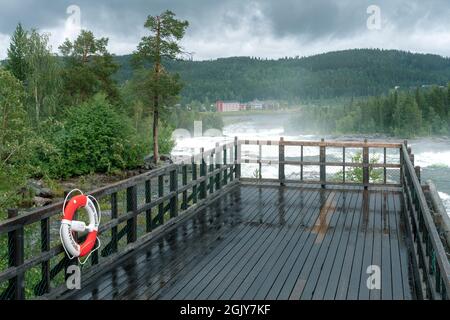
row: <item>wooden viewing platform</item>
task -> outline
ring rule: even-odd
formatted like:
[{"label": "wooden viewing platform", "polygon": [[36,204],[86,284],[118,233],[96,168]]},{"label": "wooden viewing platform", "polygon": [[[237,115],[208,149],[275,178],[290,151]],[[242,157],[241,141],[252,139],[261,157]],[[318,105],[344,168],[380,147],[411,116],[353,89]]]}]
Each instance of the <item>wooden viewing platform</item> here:
[{"label": "wooden viewing platform", "polygon": [[[73,263],[65,255],[58,236],[62,202],[19,215],[16,210],[9,210],[10,219],[0,222],[0,241],[3,236],[8,246],[7,261],[0,270],[0,299],[319,299],[449,299],[450,281],[450,267],[448,257],[448,219],[437,199],[434,189],[420,183],[420,168],[414,166],[414,156],[406,143],[299,141],[253,141],[236,139],[233,142],[202,153],[183,162],[164,167],[92,192],[99,200],[104,214],[100,228],[101,248],[82,269],[82,286],[80,290],[68,290],[65,284],[65,270]],[[374,265],[380,272],[380,287],[369,289],[367,284]]]}]

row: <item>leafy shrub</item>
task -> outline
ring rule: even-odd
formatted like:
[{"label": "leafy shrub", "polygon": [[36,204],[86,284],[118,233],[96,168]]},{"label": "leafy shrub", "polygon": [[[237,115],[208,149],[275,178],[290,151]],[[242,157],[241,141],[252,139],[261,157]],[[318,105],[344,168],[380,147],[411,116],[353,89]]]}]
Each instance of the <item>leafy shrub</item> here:
[{"label": "leafy shrub", "polygon": [[8,71],[0,69],[0,219],[4,217],[4,209],[14,204],[17,200],[17,189],[25,180],[25,170],[24,163],[27,157],[26,153],[28,149],[28,139],[29,133],[26,126],[26,115],[23,103],[24,97],[24,90],[22,84]]},{"label": "leafy shrub", "polygon": [[[351,182],[358,183],[363,183],[363,167],[355,167],[353,168],[349,168],[346,174],[346,180]],[[379,183],[383,181],[383,176],[382,178],[383,170],[381,169],[376,169],[371,167],[369,170],[369,178],[375,183]],[[357,152],[352,158],[351,163],[363,163],[363,157],[362,152]],[[377,164],[379,161],[379,156],[374,153],[370,159],[370,164]],[[343,170],[337,172],[334,177],[336,181],[343,181]]]},{"label": "leafy shrub", "polygon": [[130,123],[128,118],[116,112],[103,95],[96,95],[93,99],[70,110],[63,128],[54,136],[54,143],[58,151],[57,155],[47,153],[51,176],[65,177],[76,176],[96,172],[104,173],[135,167],[143,160],[143,144],[139,143],[134,130]]}]

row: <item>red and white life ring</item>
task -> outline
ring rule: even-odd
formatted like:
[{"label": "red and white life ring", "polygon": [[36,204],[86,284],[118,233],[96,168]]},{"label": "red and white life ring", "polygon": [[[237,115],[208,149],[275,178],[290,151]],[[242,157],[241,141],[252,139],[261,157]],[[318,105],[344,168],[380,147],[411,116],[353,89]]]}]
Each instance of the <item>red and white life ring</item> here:
[{"label": "red and white life ring", "polygon": [[[64,214],[62,219],[60,232],[62,243],[67,253],[72,256],[71,258],[87,256],[94,248],[97,238],[99,222],[99,215],[97,214],[97,210],[93,202],[90,197],[83,194],[72,197],[64,208]],[[85,208],[89,217],[89,225],[87,225],[82,221],[73,220],[75,212],[81,208]],[[79,244],[74,240],[73,233],[76,232],[85,232],[89,231],[86,239],[83,243]]]}]

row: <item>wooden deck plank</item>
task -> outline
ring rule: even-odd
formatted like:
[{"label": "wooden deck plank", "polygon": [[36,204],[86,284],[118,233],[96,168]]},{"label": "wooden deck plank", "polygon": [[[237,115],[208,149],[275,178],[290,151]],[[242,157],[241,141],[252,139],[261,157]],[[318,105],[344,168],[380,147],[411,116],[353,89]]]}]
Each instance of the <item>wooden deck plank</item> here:
[{"label": "wooden deck plank", "polygon": [[[326,229],[323,242],[313,263],[313,267],[309,273],[306,283],[299,299],[309,300],[312,299],[320,274],[324,267],[330,268],[332,264],[332,257],[335,255],[337,246],[343,233],[344,225],[347,215],[344,208],[347,195],[347,193],[340,193],[339,197],[335,205],[333,216],[337,216],[337,220],[334,226],[330,224]],[[328,267],[325,263],[329,263]],[[331,259],[327,259],[329,256]]]},{"label": "wooden deck plank", "polygon": [[[359,193],[349,193],[344,202],[343,213],[345,216],[345,221],[340,239],[334,243],[333,242],[330,248],[330,253],[327,257],[322,270],[321,270],[320,275],[315,287],[313,297],[314,300],[333,299],[335,294],[344,259],[353,222],[358,203]],[[326,297],[325,296],[328,291],[330,296]]]},{"label": "wooden deck plank", "polygon": [[299,262],[292,271],[290,276],[284,285],[279,295],[278,299],[299,299],[306,283],[307,278],[313,267],[314,262],[318,252],[324,241],[327,231],[330,227],[334,227],[338,215],[333,214],[337,206],[337,203],[342,193],[334,191],[331,191],[329,195],[320,200],[321,205],[319,216],[310,232],[311,238],[310,236],[305,244],[306,250],[302,252],[297,261]]},{"label": "wooden deck plank", "polygon": [[[161,281],[168,282],[172,280],[178,273],[182,272],[184,268],[201,254],[208,250],[208,247],[213,243],[227,234],[235,223],[231,216],[227,214],[227,211],[232,211],[238,209],[239,204],[232,201],[229,207],[225,206],[220,206],[216,207],[216,219],[212,228],[217,232],[211,233],[213,232],[206,233],[207,237],[200,239],[195,239],[196,242],[182,243],[187,248],[177,248],[184,254],[172,254],[173,259],[163,268],[155,268],[154,275],[161,275],[161,279],[154,279],[157,278],[151,275],[141,279],[141,285],[135,293],[134,291],[132,297],[140,298],[145,291],[146,294],[155,293],[163,287],[160,284]],[[241,200],[246,201],[245,197]]]},{"label": "wooden deck plank", "polygon": [[[279,232],[277,236],[281,241],[273,241],[273,242],[268,249],[254,265],[249,273],[241,273],[240,275],[241,283],[236,291],[230,296],[234,299],[252,299],[256,293],[256,289],[250,289],[254,284],[254,288],[259,287],[266,281],[269,282],[273,282],[276,275],[267,279],[268,274],[272,264],[275,263],[281,263],[278,259],[279,256],[292,240],[294,234],[300,234],[305,229],[301,222],[308,218],[306,217],[312,210],[308,210],[311,203],[309,201],[305,203],[304,202],[305,208],[301,208],[300,213],[297,209],[299,207],[293,207],[295,219],[291,226],[291,227],[284,226]],[[223,297],[227,300],[227,295]],[[315,199],[315,194],[313,198]]]},{"label": "wooden deck plank", "polygon": [[332,274],[335,275],[339,274],[339,276],[332,276],[329,281],[327,288],[324,295],[324,299],[330,300],[335,299],[341,300],[346,298],[353,261],[356,245],[356,240],[362,218],[362,199],[363,197],[362,192],[359,192],[353,206],[353,219],[348,231],[347,243],[346,241],[339,247],[336,260],[333,267]]},{"label": "wooden deck plank", "polygon": [[315,192],[312,202],[301,197],[300,201],[299,214],[303,211],[305,212],[301,220],[296,229],[291,232],[291,236],[286,245],[283,245],[276,253],[272,254],[263,268],[258,274],[256,278],[248,289],[244,296],[244,299],[253,299],[260,300],[264,299],[274,283],[276,283],[282,269],[287,264],[287,260],[293,255],[295,255],[295,248],[302,248],[302,240],[307,233],[309,233],[308,226],[317,219],[319,212],[314,205],[320,193]]},{"label": "wooden deck plank", "polygon": [[[232,250],[233,254],[224,259],[224,263],[217,273],[211,277],[202,278],[202,282],[198,287],[198,294],[193,293],[190,297],[194,299],[207,299],[221,282],[232,279],[240,273],[244,273],[256,262],[251,258],[256,257],[261,257],[267,249],[267,245],[276,240],[277,230],[270,225],[276,225],[279,221],[278,217],[276,213],[280,207],[280,203],[278,199],[278,206],[269,206],[269,216],[266,220],[254,221],[253,227],[259,230],[251,240],[242,245],[238,244],[239,250]],[[285,203],[282,207],[286,206],[291,207],[295,200],[297,192],[295,191],[289,194],[287,198],[281,201]],[[295,216],[292,211],[286,211],[286,216],[287,222],[291,223]],[[238,277],[240,285],[243,280]],[[278,193],[277,197],[280,198]]]},{"label": "wooden deck plank", "polygon": [[[408,253],[408,249],[406,243],[406,236],[407,238],[405,222],[400,214],[396,214],[399,239],[398,243],[400,248],[400,256],[402,279],[404,300],[405,299],[407,300],[412,299],[412,295],[411,284],[409,274],[410,263]],[[394,205],[396,209],[396,212],[400,213],[402,208],[401,204],[401,200],[400,196],[393,196],[394,200]]]},{"label": "wooden deck plank", "polygon": [[[295,192],[292,197],[291,201],[287,201],[286,204],[274,209],[273,215],[284,216],[285,218],[284,222],[280,223],[279,218],[276,224],[270,227],[265,230],[266,234],[259,238],[259,241],[252,247],[247,247],[247,252],[237,264],[229,263],[223,270],[224,274],[222,280],[220,276],[215,279],[217,285],[211,283],[198,298],[202,298],[206,296],[209,299],[218,299],[222,294],[222,299],[228,299],[232,297],[236,298],[236,291],[245,281],[250,272],[260,260],[264,256],[269,254],[270,249],[274,244],[279,245],[279,236],[286,234],[281,231],[286,225],[293,224],[298,217],[292,209],[299,194]],[[279,203],[285,202],[279,198]],[[313,196],[313,193],[308,194]]]},{"label": "wooden deck plank", "polygon": [[381,208],[382,224],[382,231],[381,256],[382,264],[381,268],[382,272],[381,277],[381,299],[385,300],[389,300],[393,299],[392,273],[391,250],[391,231],[390,227],[391,211],[388,206],[388,200],[389,194],[386,192],[382,192],[382,204]]},{"label": "wooden deck plank", "polygon": [[399,233],[398,226],[397,209],[395,205],[395,200],[393,195],[389,195],[388,200],[389,206],[391,209],[389,218],[390,224],[390,231],[391,229],[390,238],[391,241],[390,246],[391,253],[392,271],[393,300],[394,299],[400,300],[404,299],[403,285],[402,280],[402,271],[400,248],[400,244],[399,244],[401,237]]},{"label": "wooden deck plank", "polygon": [[319,190],[317,193],[319,199],[309,207],[313,214],[309,220],[304,222],[306,229],[300,236],[284,264],[280,265],[277,269],[281,269],[275,279],[274,283],[266,282],[261,290],[261,299],[263,294],[265,294],[265,299],[273,300],[278,298],[281,291],[284,285],[289,279],[289,275],[291,275],[293,270],[297,270],[297,264],[300,264],[301,261],[299,257],[304,250],[306,250],[306,244],[308,239],[313,237],[310,232],[306,232],[306,230],[311,230],[320,214],[320,197],[325,198],[329,196],[330,191],[326,190]]},{"label": "wooden deck plank", "polygon": [[[203,244],[197,247],[197,250],[193,253],[188,255],[184,254],[180,254],[176,272],[173,272],[173,268],[169,268],[170,276],[167,281],[167,287],[170,283],[174,283],[176,278],[185,272],[185,269],[189,268],[189,265],[195,265],[200,257],[210,251],[214,246],[212,242],[207,240],[205,241],[197,241]],[[152,283],[151,279],[147,280],[148,284],[146,289],[142,289],[137,294],[139,299],[147,299],[153,296],[158,294],[160,290],[164,288],[156,283]],[[218,234],[214,233],[217,241],[222,241],[223,238],[232,235],[232,228]],[[244,202],[246,199],[251,200],[249,199],[255,195],[248,191],[244,193]],[[227,209],[231,214],[235,207],[232,207]],[[246,210],[244,205],[244,211],[247,213],[252,211],[250,210]],[[242,210],[242,207],[238,208]],[[226,234],[227,231],[230,234]]]},{"label": "wooden deck plank", "polygon": [[[390,270],[384,270],[382,264],[382,234],[383,230],[382,221],[382,195],[380,191],[375,194],[374,227],[373,232],[374,236],[373,241],[373,245],[372,258],[371,265],[379,268],[380,274],[380,279],[379,288],[372,288],[369,292],[369,300],[381,300],[381,290],[383,289],[381,280],[384,273],[390,272]],[[367,274],[367,278],[371,275]],[[379,285],[376,282],[375,285]]]},{"label": "wooden deck plank", "polygon": [[363,250],[363,259],[361,267],[358,298],[360,300],[369,300],[370,296],[370,291],[367,285],[367,281],[370,275],[367,272],[367,268],[372,265],[373,246],[374,242],[374,236],[376,208],[376,193],[374,192],[369,193],[370,204],[369,204],[367,229],[365,235],[365,242]]},{"label": "wooden deck plank", "polygon": [[[197,286],[197,283],[207,276],[211,277],[222,265],[226,263],[225,257],[231,252],[232,254],[234,249],[238,249],[248,241],[254,240],[257,235],[258,229],[254,228],[253,229],[248,225],[240,224],[234,234],[235,237],[226,239],[207,256],[181,281],[173,286],[168,292],[163,295],[163,299],[170,299],[172,298],[181,299],[193,289]],[[269,192],[268,196],[262,199],[264,204],[261,209],[259,206],[254,206],[253,210],[264,219],[268,219],[271,215],[270,211],[271,203],[274,199],[275,195]]]},{"label": "wooden deck plank", "polygon": [[350,279],[347,289],[346,296],[342,299],[352,300],[356,300],[358,297],[361,275],[362,266],[363,262],[365,241],[366,237],[366,233],[368,228],[369,219],[370,201],[369,191],[364,190],[361,211],[361,221],[358,229],[356,233],[356,245],[351,268]]}]

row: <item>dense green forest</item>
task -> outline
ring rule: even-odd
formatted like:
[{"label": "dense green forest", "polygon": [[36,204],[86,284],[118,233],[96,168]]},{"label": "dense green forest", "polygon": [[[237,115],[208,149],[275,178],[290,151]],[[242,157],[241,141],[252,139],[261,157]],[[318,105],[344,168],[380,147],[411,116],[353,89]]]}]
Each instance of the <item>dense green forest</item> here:
[{"label": "dense green forest", "polygon": [[351,99],[347,102],[339,105],[325,106],[310,106],[303,108],[301,114],[291,120],[291,127],[318,133],[344,133],[385,134],[408,138],[416,136],[435,135],[450,135],[450,85],[446,87],[435,86],[408,90],[392,90],[389,94],[361,99]]},{"label": "dense green forest", "polygon": [[[207,61],[169,61],[166,66],[170,71],[179,73],[185,85],[181,93],[182,102],[200,101],[207,105],[219,99],[249,101],[256,99],[264,100],[268,99],[283,100],[293,103],[301,103],[306,100],[342,97],[352,97],[380,95],[397,86],[408,88],[426,85],[446,85],[450,77],[450,59],[430,54],[416,54],[392,50],[364,49],[342,51],[326,53],[309,57],[286,58],[275,60],[245,57],[225,58]],[[132,77],[132,70],[129,56],[120,56],[115,59],[121,66],[116,75],[116,79],[121,83]]]}]

